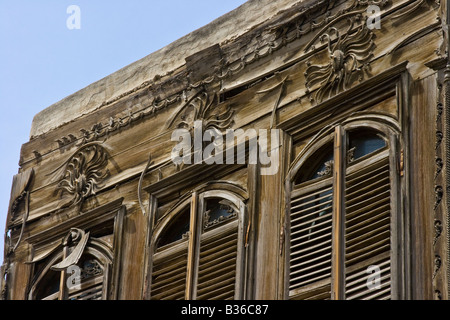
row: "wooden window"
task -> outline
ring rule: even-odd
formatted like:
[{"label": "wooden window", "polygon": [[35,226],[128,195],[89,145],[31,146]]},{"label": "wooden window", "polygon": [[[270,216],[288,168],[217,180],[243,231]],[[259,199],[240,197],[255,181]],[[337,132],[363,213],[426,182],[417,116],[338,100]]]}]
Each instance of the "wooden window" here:
[{"label": "wooden window", "polygon": [[60,272],[53,271],[49,271],[49,278],[45,280],[45,284],[40,291],[37,292],[36,300],[56,300],[60,299],[69,300],[102,300],[104,297],[103,293],[104,287],[104,277],[105,269],[101,262],[93,256],[85,255],[80,262],[75,265],[79,268],[79,275],[73,274],[73,276],[65,280],[72,282],[72,286],[65,288],[67,291],[65,297],[60,294],[61,275]]},{"label": "wooden window", "polygon": [[163,220],[153,242],[154,248],[151,282],[151,299],[157,300],[164,299],[187,299],[210,300],[241,299],[243,290],[241,276],[243,249],[242,229],[244,207],[243,202],[227,192],[218,192],[208,191],[200,194],[193,193],[192,197],[181,207],[169,214],[169,219]]},{"label": "wooden window", "polygon": [[118,282],[121,264],[115,262],[120,261],[123,231],[123,221],[126,210],[121,198],[66,220],[59,224],[54,228],[47,229],[28,238],[33,247],[30,253],[28,264],[32,265],[33,270],[28,299],[64,300],[68,299],[75,300],[112,300],[117,299],[118,290]]},{"label": "wooden window", "polygon": [[289,299],[386,299],[395,298],[397,293],[395,286],[395,242],[397,187],[397,174],[395,158],[395,136],[368,127],[360,128],[337,126],[332,134],[320,142],[321,147],[317,147],[301,161],[293,180],[290,195],[288,274],[287,290]]},{"label": "wooden window", "polygon": [[[102,251],[106,248],[105,244],[101,243],[96,240],[92,240],[95,245],[84,248],[84,252],[77,262],[72,265],[67,269],[62,271],[52,270],[52,267],[63,260],[65,253],[58,252],[51,258],[40,263],[44,268],[37,285],[30,298],[38,300],[103,300],[107,298],[109,273],[111,266],[110,257],[104,256]],[[63,250],[67,253],[75,250],[73,246]],[[73,271],[72,275],[67,271]]]}]

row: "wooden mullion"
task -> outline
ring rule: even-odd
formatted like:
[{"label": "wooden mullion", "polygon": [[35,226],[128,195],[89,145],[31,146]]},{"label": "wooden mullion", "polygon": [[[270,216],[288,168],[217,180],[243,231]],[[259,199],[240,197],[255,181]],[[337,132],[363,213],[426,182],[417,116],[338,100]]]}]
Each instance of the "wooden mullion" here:
[{"label": "wooden mullion", "polygon": [[[68,292],[66,284],[67,274],[67,273],[66,269],[62,270],[61,272],[58,300],[67,300],[68,296]],[[69,246],[67,245],[65,245],[63,249],[63,254],[62,261],[67,258],[67,257],[69,254]]]},{"label": "wooden mullion", "polygon": [[334,186],[333,199],[333,227],[332,260],[332,299],[337,300],[345,299],[344,298],[345,287],[344,258],[344,219],[345,210],[344,203],[345,191],[344,178],[345,168],[344,164],[345,160],[345,145],[344,132],[341,126],[336,126],[335,133],[333,179]]},{"label": "wooden mullion", "polygon": [[198,212],[198,202],[199,204],[198,196],[195,191],[192,196],[191,204],[190,219],[190,225],[188,245],[188,260],[187,267],[186,286],[185,299],[190,300],[194,299],[194,289],[195,267],[195,254],[197,245],[198,227],[198,218],[197,220]]}]

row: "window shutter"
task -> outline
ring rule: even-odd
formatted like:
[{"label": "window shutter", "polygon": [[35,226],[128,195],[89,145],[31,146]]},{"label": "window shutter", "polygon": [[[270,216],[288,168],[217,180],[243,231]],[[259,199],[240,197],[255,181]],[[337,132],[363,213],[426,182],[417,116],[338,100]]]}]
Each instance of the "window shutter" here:
[{"label": "window shutter", "polygon": [[289,293],[290,297],[297,299],[329,299],[331,294],[331,267],[332,245],[332,217],[333,199],[332,180],[330,178],[292,192],[290,220],[290,266]]},{"label": "window shutter", "polygon": [[103,284],[101,283],[97,285],[96,285],[69,295],[68,300],[102,300],[102,296]]},{"label": "window shutter", "polygon": [[[209,196],[205,193],[198,196],[194,194],[190,209],[185,210],[169,223],[155,242],[156,252],[153,256],[151,291],[151,299],[158,300],[192,299],[197,300],[221,300],[240,299],[240,274],[238,269],[242,267],[242,241],[239,214],[244,206],[220,196]],[[196,202],[198,198],[198,206]]]},{"label": "window shutter", "polygon": [[236,275],[238,248],[238,222],[235,218],[235,220],[201,235],[198,272],[197,295],[197,299],[202,300],[230,300],[235,299]]},{"label": "window shutter", "polygon": [[[391,260],[390,256],[391,220],[391,186],[389,168],[389,159],[388,152],[383,152],[383,157],[377,156],[377,160],[367,160],[357,164],[357,168],[347,170],[346,185],[346,196],[345,251],[346,282],[345,291],[347,299],[389,299],[391,294]],[[367,282],[372,278],[381,282]],[[367,269],[371,266],[376,269]]]},{"label": "window shutter", "polygon": [[183,300],[185,296],[187,271],[188,251],[188,241],[183,241],[183,242],[155,254],[154,256],[152,272],[151,295],[151,300]]}]

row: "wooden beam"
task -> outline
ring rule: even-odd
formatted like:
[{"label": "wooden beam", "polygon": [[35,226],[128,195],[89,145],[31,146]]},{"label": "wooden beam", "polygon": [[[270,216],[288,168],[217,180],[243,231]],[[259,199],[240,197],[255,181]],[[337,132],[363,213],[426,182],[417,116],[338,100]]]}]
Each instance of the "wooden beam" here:
[{"label": "wooden beam", "polygon": [[192,196],[190,216],[189,244],[188,245],[188,261],[187,268],[186,285],[185,300],[191,300],[193,296],[193,291],[194,286],[193,279],[194,279],[195,257],[194,252],[195,254],[196,245],[197,225],[198,197],[197,192],[193,192]]},{"label": "wooden beam", "polygon": [[334,206],[333,211],[333,241],[332,268],[332,298],[336,300],[341,300],[345,298],[344,284],[345,280],[344,267],[344,216],[345,212],[344,201],[344,196],[345,188],[344,181],[345,167],[344,162],[346,158],[344,153],[345,147],[344,132],[341,126],[337,126],[335,130],[334,159],[334,166],[333,171],[334,183],[333,202]]}]

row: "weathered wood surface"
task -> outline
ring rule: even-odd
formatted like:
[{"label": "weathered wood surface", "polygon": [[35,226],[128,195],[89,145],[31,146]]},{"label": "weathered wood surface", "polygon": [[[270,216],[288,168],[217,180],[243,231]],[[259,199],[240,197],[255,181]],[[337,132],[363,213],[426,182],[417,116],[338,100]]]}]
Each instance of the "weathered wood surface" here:
[{"label": "weathered wood surface", "polygon": [[[344,52],[347,48],[329,29],[335,26],[342,36],[349,29],[348,21],[339,17],[343,14],[355,19],[355,12],[363,8],[347,10],[355,1],[310,1],[305,4],[299,3],[238,37],[185,58],[186,64],[111,102],[92,112],[33,139],[21,146],[21,172],[34,169],[34,178],[30,188],[29,216],[26,223],[24,240],[15,256],[15,265],[22,263],[30,256],[31,247],[26,240],[73,217],[122,197],[127,210],[124,222],[118,299],[139,299],[143,296],[148,252],[149,219],[142,214],[140,205],[149,206],[148,192],[159,195],[157,217],[161,217],[179,198],[207,181],[220,180],[234,183],[249,192],[250,236],[253,242],[249,248],[248,277],[252,283],[247,285],[246,297],[262,299],[285,298],[286,257],[280,247],[285,245],[282,232],[285,227],[285,178],[291,161],[320,129],[358,112],[372,112],[390,116],[400,122],[405,137],[411,134],[411,141],[404,146],[410,149],[411,204],[407,204],[411,209],[412,251],[417,259],[412,262],[413,275],[422,284],[414,290],[412,297],[431,299],[435,290],[431,281],[433,270],[432,242],[434,221],[427,213],[434,202],[434,151],[436,96],[435,70],[426,65],[441,59],[444,54],[440,12],[434,5],[424,1],[416,10],[407,11],[420,1],[402,0],[382,7],[381,29],[366,30],[354,24],[351,34],[360,42],[371,44],[360,48],[369,59],[363,61],[369,67],[362,78],[349,82],[344,91],[337,89],[333,97],[320,99],[320,93],[328,83],[315,80],[310,70],[332,66],[329,54],[337,54],[336,48],[330,53],[325,34]],[[194,121],[193,107],[203,108],[212,102],[212,119],[224,110],[229,110],[231,128],[280,128],[284,130],[280,158],[280,170],[275,176],[258,176],[258,166],[250,166],[198,168],[190,166],[179,169],[169,159],[175,143],[171,138],[172,131],[182,122],[178,115],[185,114],[184,122]],[[89,144],[100,146],[106,155],[106,164],[94,169],[106,174],[101,181],[92,180],[92,192],[80,198],[80,207],[61,208],[76,193],[58,193],[64,170],[55,171]],[[10,297],[23,298],[18,286],[26,283],[32,271],[27,267],[14,269],[15,284]],[[414,85],[405,89],[398,77],[407,72]],[[18,238],[20,220],[11,224],[13,241]],[[152,162],[140,185],[139,181],[150,155]],[[145,186],[143,203],[139,203],[138,188]],[[407,105],[400,101],[405,93],[410,99]],[[355,75],[360,71],[354,68],[347,76]],[[406,117],[402,108],[408,108],[411,114]],[[307,14],[315,18],[315,28]]]}]

